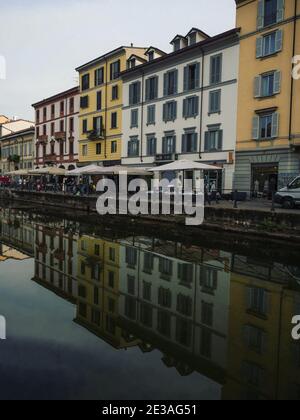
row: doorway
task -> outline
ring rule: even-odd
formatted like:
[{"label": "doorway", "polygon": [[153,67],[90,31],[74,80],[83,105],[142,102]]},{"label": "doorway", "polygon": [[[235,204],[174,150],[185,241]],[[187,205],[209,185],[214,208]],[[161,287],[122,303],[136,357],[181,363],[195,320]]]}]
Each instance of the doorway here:
[{"label": "doorway", "polygon": [[253,164],[251,173],[252,173],[251,190],[253,197],[269,197],[272,190],[277,191],[278,187],[278,173],[279,171],[278,164]]}]

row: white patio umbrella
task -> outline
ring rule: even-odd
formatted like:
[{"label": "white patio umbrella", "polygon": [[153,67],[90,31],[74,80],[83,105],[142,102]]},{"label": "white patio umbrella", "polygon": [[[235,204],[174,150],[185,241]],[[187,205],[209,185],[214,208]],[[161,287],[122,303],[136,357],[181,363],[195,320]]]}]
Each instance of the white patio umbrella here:
[{"label": "white patio umbrella", "polygon": [[85,174],[94,175],[118,175],[122,172],[127,172],[128,175],[145,176],[151,176],[151,173],[147,170],[143,168],[130,167],[124,166],[112,166],[110,167],[99,167],[95,169],[94,168],[88,169],[84,172]]},{"label": "white patio umbrella", "polygon": [[30,173],[28,174],[37,176],[42,175],[49,175],[64,176],[66,172],[66,170],[61,168],[52,167],[48,167],[46,168],[36,169],[28,172]]},{"label": "white patio umbrella", "polygon": [[24,170],[22,169],[20,170],[12,171],[6,174],[8,176],[24,176],[28,175],[29,171],[28,173],[28,170]]},{"label": "white patio umbrella", "polygon": [[192,161],[184,160],[179,160],[172,163],[156,167],[150,168],[149,171],[154,172],[164,172],[171,171],[176,172],[185,171],[198,170],[202,171],[207,170],[222,170],[222,168],[215,166],[205,164]]},{"label": "white patio umbrella", "polygon": [[79,176],[85,174],[89,174],[89,171],[96,171],[99,169],[101,169],[101,167],[94,164],[89,165],[84,167],[77,168],[73,170],[69,171],[66,172],[66,175],[71,176]]}]

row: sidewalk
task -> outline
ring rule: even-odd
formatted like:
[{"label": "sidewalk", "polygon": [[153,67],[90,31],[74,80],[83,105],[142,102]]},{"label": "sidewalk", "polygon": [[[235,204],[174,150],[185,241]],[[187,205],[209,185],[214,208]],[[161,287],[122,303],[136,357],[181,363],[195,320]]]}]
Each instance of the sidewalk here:
[{"label": "sidewalk", "polygon": [[[262,211],[267,212],[271,212],[272,202],[265,199],[252,199],[254,200],[249,200],[237,203],[238,209],[243,210]],[[221,200],[218,205],[213,201],[210,206],[207,203],[207,207],[221,208],[226,209],[234,209],[234,201],[227,201]],[[290,209],[284,209],[279,205],[275,203],[275,212],[278,213],[295,214],[300,215],[300,208]]]}]

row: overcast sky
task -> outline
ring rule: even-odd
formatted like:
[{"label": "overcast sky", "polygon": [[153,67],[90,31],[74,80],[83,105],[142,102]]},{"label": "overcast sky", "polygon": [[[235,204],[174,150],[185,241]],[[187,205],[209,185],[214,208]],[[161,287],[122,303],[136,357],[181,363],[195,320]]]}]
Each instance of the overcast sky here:
[{"label": "overcast sky", "polygon": [[77,82],[76,67],[121,45],[149,46],[153,45],[168,52],[171,47],[168,42],[178,33],[185,35],[194,25],[212,36],[235,27],[235,0],[56,0],[11,0],[0,4],[0,56],[5,56],[7,67],[6,80],[0,80],[0,113],[10,117],[15,116],[29,119],[33,119],[32,103],[75,86]]}]

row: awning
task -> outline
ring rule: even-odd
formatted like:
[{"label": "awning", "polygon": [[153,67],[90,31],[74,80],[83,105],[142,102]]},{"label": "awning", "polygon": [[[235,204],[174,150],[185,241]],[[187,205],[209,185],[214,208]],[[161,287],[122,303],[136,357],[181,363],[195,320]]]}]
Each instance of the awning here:
[{"label": "awning", "polygon": [[27,170],[15,170],[17,171],[13,171],[6,174],[8,176],[25,176],[29,174],[29,171]]},{"label": "awning", "polygon": [[37,169],[30,171],[29,170],[29,175],[35,176],[44,175],[65,176],[64,175],[66,174],[66,170],[64,169],[53,167],[49,167],[45,168]]},{"label": "awning", "polygon": [[149,169],[149,171],[154,172],[164,172],[171,171],[175,172],[184,171],[198,170],[202,171],[213,170],[222,170],[222,168],[215,166],[209,165],[202,163],[192,161],[184,160],[179,160],[172,163],[156,167]]}]

